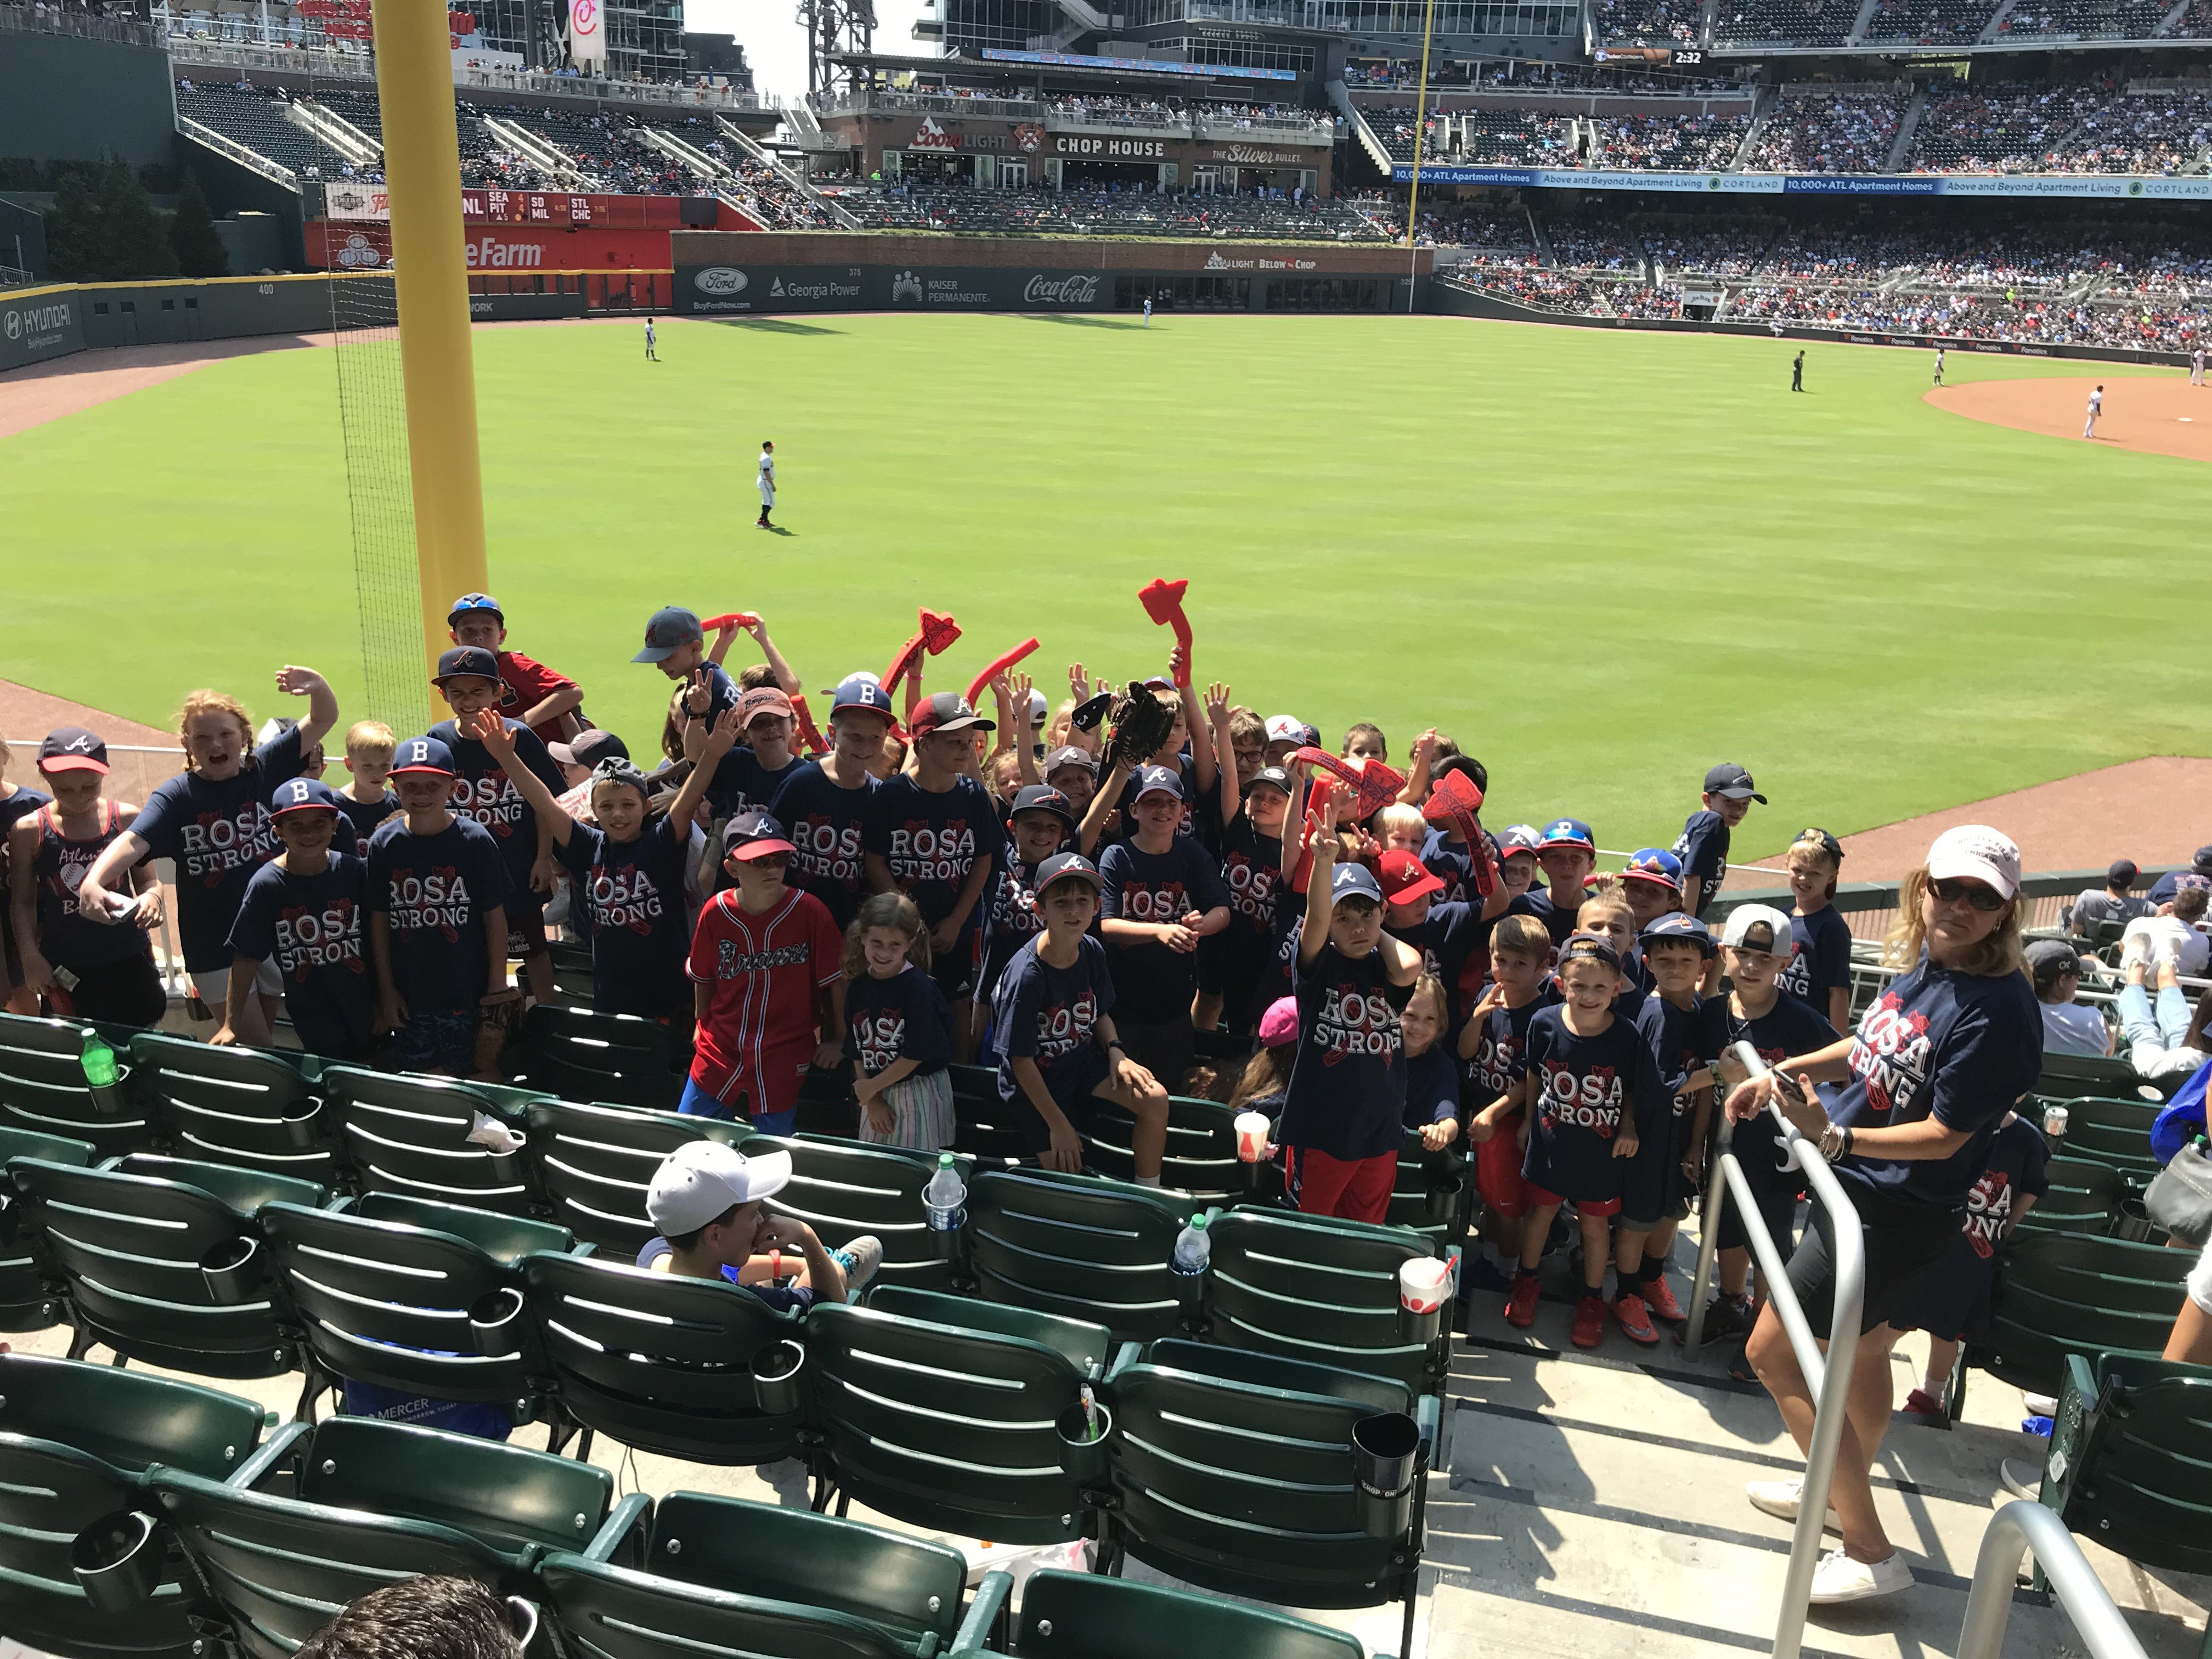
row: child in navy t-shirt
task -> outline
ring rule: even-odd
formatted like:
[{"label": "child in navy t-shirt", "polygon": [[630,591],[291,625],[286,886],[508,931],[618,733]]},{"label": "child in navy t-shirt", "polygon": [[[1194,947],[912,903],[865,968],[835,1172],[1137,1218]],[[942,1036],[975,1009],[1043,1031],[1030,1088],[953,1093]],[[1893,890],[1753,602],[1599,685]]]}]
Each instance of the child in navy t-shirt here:
[{"label": "child in navy t-shirt", "polygon": [[223,1024],[210,1041],[219,1045],[237,1042],[233,1017],[242,1012],[262,962],[274,959],[282,977],[287,1012],[303,1050],[327,1060],[359,1064],[369,1058],[375,1012],[374,984],[363,939],[368,867],[361,857],[329,851],[342,810],[337,793],[303,777],[279,786],[271,807],[271,822],[286,850],[251,878],[229,939],[234,959]]},{"label": "child in navy t-shirt", "polygon": [[876,894],[864,902],[846,937],[845,1046],[855,1066],[854,1090],[860,1109],[858,1139],[936,1153],[950,1146],[956,1129],[948,1064],[952,1057],[951,1014],[943,994],[927,971],[928,938],[916,906],[902,894]]},{"label": "child in navy t-shirt", "polygon": [[1449,1011],[1443,983],[1425,972],[1416,982],[1413,994],[1400,1015],[1407,1064],[1407,1088],[1404,1124],[1407,1130],[1420,1133],[1425,1151],[1437,1154],[1457,1142],[1461,1133],[1461,1097],[1459,1072],[1455,1055],[1442,1042]]},{"label": "child in navy t-shirt", "polygon": [[1197,985],[1196,955],[1200,940],[1229,927],[1228,896],[1214,859],[1196,837],[1177,833],[1188,817],[1180,777],[1166,767],[1146,767],[1133,781],[1128,810],[1137,826],[1132,839],[1107,847],[1098,863],[1103,885],[1101,929],[1115,981],[1120,1020],[1133,1057],[1172,1091],[1180,1088],[1193,1062],[1194,1039],[1190,1012]]},{"label": "child in navy t-shirt", "polygon": [[830,718],[830,753],[798,765],[782,775],[768,810],[782,824],[796,848],[789,880],[822,900],[841,930],[848,929],[868,889],[864,841],[868,807],[879,782],[874,770],[882,759],[890,727],[891,698],[873,678],[854,677],[837,686]]},{"label": "child in navy t-shirt", "polygon": [[1638,1029],[1652,1052],[1671,1107],[1658,1115],[1631,1164],[1625,1189],[1615,1263],[1625,1292],[1632,1284],[1652,1318],[1673,1323],[1686,1316],[1664,1275],[1678,1227],[1698,1189],[1698,1170],[1714,1100],[1715,1065],[1724,1041],[1724,1003],[1699,996],[1698,988],[1717,948],[1705,925],[1678,911],[1657,916],[1639,935],[1643,959],[1655,986],[1637,1015]]},{"label": "child in navy t-shirt", "polygon": [[1680,865],[1685,912],[1700,918],[1723,884],[1732,829],[1742,823],[1753,801],[1765,805],[1765,795],[1755,793],[1752,775],[1738,764],[1723,763],[1709,769],[1705,780],[1701,810],[1691,815],[1672,851]]},{"label": "child in navy t-shirt", "polygon": [[1808,1001],[1840,1030],[1848,1024],[1851,974],[1851,937],[1848,926],[1832,905],[1843,854],[1840,842],[1827,831],[1810,827],[1802,832],[1784,854],[1794,903],[1790,923],[1796,950],[1778,981],[1783,990]]},{"label": "child in navy t-shirt", "polygon": [[1048,858],[1072,845],[1076,826],[1073,805],[1060,789],[1043,784],[1026,786],[1018,791],[1007,824],[1009,845],[990,890],[977,1000],[988,1003],[1012,959],[1043,927],[1036,908],[1035,873]]},{"label": "child in navy t-shirt", "polygon": [[1492,983],[1460,1030],[1456,1050],[1468,1068],[1468,1137],[1474,1145],[1477,1184],[1484,1201],[1484,1254],[1467,1279],[1468,1286],[1510,1292],[1518,1277],[1522,1219],[1527,1208],[1521,1129],[1524,1118],[1517,1082],[1523,1073],[1528,1028],[1540,1009],[1557,1004],[1559,996],[1550,975],[1552,945],[1544,925],[1531,915],[1510,914],[1496,923],[1489,941]]}]

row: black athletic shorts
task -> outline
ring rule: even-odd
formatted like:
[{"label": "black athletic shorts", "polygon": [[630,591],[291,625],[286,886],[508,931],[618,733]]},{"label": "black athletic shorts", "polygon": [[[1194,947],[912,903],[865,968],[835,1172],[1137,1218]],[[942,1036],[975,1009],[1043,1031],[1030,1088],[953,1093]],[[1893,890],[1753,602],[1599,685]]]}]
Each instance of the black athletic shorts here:
[{"label": "black athletic shorts", "polygon": [[[1858,1208],[1865,1255],[1865,1289],[1861,1322],[1862,1334],[1899,1318],[1911,1320],[1928,1276],[1948,1260],[1961,1231],[1963,1212],[1878,1196],[1862,1183],[1847,1181],[1844,1188]],[[1811,1205],[1811,1224],[1788,1266],[1788,1277],[1814,1334],[1828,1331],[1833,1321],[1834,1232],[1828,1210],[1815,1199]]]}]

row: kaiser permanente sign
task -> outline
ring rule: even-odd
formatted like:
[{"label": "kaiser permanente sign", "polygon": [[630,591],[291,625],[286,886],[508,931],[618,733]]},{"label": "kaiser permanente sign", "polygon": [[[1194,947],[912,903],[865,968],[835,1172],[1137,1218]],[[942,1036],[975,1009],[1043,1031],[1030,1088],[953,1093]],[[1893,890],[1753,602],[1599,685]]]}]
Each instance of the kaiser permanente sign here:
[{"label": "kaiser permanente sign", "polygon": [[[2082,174],[1990,175],[1984,174],[1923,175],[1797,174],[1510,168],[1424,164],[1419,173],[1425,184],[1750,194],[1830,194],[1910,197],[2031,197],[2212,200],[2212,177],[2173,178]],[[1414,169],[1408,164],[1393,167],[1393,182],[1410,183]]]}]

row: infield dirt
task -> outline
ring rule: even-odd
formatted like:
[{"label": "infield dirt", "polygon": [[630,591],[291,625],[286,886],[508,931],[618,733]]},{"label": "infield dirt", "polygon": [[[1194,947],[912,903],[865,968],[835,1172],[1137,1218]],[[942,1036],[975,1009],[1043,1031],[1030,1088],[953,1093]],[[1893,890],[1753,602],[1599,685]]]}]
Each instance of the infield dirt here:
[{"label": "infield dirt", "polygon": [[2100,383],[2105,386],[2104,407],[2092,442],[2118,448],[2212,462],[2212,388],[2189,385],[2185,379],[2130,375],[2108,379],[2091,376],[1979,381],[1929,390],[1923,401],[1966,418],[2081,442],[2089,393]]}]

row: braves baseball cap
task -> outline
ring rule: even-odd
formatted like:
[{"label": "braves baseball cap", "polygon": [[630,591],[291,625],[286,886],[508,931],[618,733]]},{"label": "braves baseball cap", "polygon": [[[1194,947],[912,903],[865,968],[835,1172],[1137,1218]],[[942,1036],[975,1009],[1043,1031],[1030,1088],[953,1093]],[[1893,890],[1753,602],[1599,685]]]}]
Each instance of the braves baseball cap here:
[{"label": "braves baseball cap", "polygon": [[1259,1023],[1258,1034],[1262,1046],[1270,1048],[1283,1047],[1296,1042],[1298,1034],[1298,1012],[1295,997],[1284,996],[1268,1005]]},{"label": "braves baseball cap", "polygon": [[433,683],[439,684],[452,678],[477,677],[496,680],[500,678],[495,653],[481,647],[457,646],[444,652],[440,656]]},{"label": "braves baseball cap", "polygon": [[449,613],[449,627],[465,616],[489,616],[503,623],[503,611],[496,599],[482,592],[470,592],[461,596],[454,601]]},{"label": "braves baseball cap", "polygon": [[64,726],[51,731],[41,742],[38,752],[37,769],[46,773],[82,769],[106,775],[110,770],[106,747],[103,739],[91,731],[80,726]]},{"label": "braves baseball cap", "polygon": [[1374,872],[1363,863],[1347,862],[1334,865],[1332,874],[1331,899],[1332,907],[1353,898],[1364,898],[1379,904],[1383,902],[1382,890]]},{"label": "braves baseball cap", "polygon": [[1060,817],[1071,830],[1077,827],[1077,821],[1071,802],[1063,792],[1047,784],[1027,785],[1018,792],[1011,809],[1012,816],[1030,811],[1045,811]]},{"label": "braves baseball cap", "polygon": [[1734,799],[1750,799],[1765,805],[1766,799],[1763,794],[1756,793],[1752,775],[1741,764],[1724,763],[1710,769],[1705,777],[1704,793],[1721,795]]},{"label": "braves baseball cap", "polygon": [[659,663],[664,661],[684,645],[703,640],[703,631],[696,614],[682,607],[668,606],[657,611],[649,620],[645,631],[644,647],[630,659],[637,663]]},{"label": "braves baseball cap", "polygon": [[1541,838],[1534,827],[1524,824],[1514,824],[1507,826],[1495,839],[1501,865],[1505,858],[1516,854],[1524,854],[1533,857],[1537,854]]},{"label": "braves baseball cap", "polygon": [[1568,963],[1578,959],[1599,961],[1618,972],[1621,964],[1620,955],[1607,936],[1595,933],[1577,932],[1570,935],[1559,948],[1559,966],[1562,970]]},{"label": "braves baseball cap", "polygon": [[1306,741],[1307,729],[1304,723],[1291,715],[1279,715],[1267,719],[1265,725],[1265,738],[1268,743],[1283,742],[1303,744]]},{"label": "braves baseball cap", "polygon": [[1158,766],[1147,766],[1139,769],[1136,774],[1131,799],[1137,800],[1150,793],[1166,793],[1179,801],[1185,798],[1182,780],[1178,769]]},{"label": "braves baseball cap", "polygon": [[1251,789],[1264,786],[1275,788],[1288,795],[1292,790],[1291,780],[1287,771],[1280,767],[1269,766],[1261,768],[1254,776],[1246,790],[1248,797]]},{"label": "braves baseball cap", "polygon": [[1568,817],[1552,822],[1541,830],[1538,845],[1541,848],[1577,848],[1595,854],[1594,833],[1586,823]]},{"label": "braves baseball cap", "polygon": [[1638,934],[1639,943],[1647,948],[1655,944],[1670,941],[1681,941],[1695,944],[1705,956],[1710,958],[1717,953],[1717,945],[1710,930],[1703,921],[1678,911],[1666,914],[1646,924]]},{"label": "braves baseball cap", "polygon": [[2122,859],[2113,861],[2107,868],[2107,884],[2115,886],[2123,885],[2131,886],[2140,877],[2139,866],[2132,860]]},{"label": "braves baseball cap", "polygon": [[788,696],[777,687],[763,686],[743,693],[736,705],[740,731],[748,729],[754,720],[764,714],[795,720],[795,712]]},{"label": "braves baseball cap", "polygon": [[433,737],[425,736],[404,740],[397,746],[391,776],[415,773],[456,776],[457,769],[453,752],[445,743]]},{"label": "braves baseball cap", "polygon": [[1721,940],[1727,947],[1760,951],[1787,957],[1795,953],[1790,918],[1776,908],[1759,902],[1739,906],[1728,915]]},{"label": "braves baseball cap", "polygon": [[832,694],[831,714],[833,718],[839,712],[856,710],[877,714],[889,720],[894,718],[894,702],[877,678],[870,673],[851,677],[840,683]]},{"label": "braves baseball cap", "polygon": [[2212,844],[2198,848],[2193,855],[2192,863],[2197,869],[2202,872],[2212,872]]},{"label": "braves baseball cap", "polygon": [[1926,863],[1927,873],[1931,879],[1972,878],[1984,882],[2008,900],[2017,891],[2021,874],[2021,854],[2014,842],[1990,826],[1971,824],[1954,827],[1940,835],[1930,847]]},{"label": "braves baseball cap", "polygon": [[603,728],[592,728],[578,734],[574,738],[564,743],[558,742],[547,744],[548,754],[559,763],[592,769],[609,759],[629,760],[630,757],[625,743],[616,733]]},{"label": "braves baseball cap", "polygon": [[1810,842],[1817,844],[1822,852],[1839,864],[1845,854],[1841,841],[1831,832],[1816,826],[1808,826],[1800,831],[1793,846]]},{"label": "braves baseball cap", "polygon": [[940,692],[931,696],[916,709],[910,724],[911,733],[916,738],[936,732],[969,730],[995,731],[995,722],[977,715],[967,699],[954,692]]},{"label": "braves baseball cap", "polygon": [[1157,674],[1146,678],[1142,683],[1145,688],[1157,691],[1171,691],[1176,690],[1174,682],[1170,676]]},{"label": "braves baseball cap", "polygon": [[726,832],[725,858],[746,862],[776,855],[792,856],[797,852],[779,821],[764,811],[752,811],[738,814],[730,821]]},{"label": "braves baseball cap", "polygon": [[1042,775],[1048,779],[1055,772],[1067,766],[1080,767],[1095,778],[1097,771],[1097,762],[1088,751],[1075,746],[1070,745],[1055,749],[1046,756],[1042,763]]},{"label": "braves baseball cap", "polygon": [[1095,866],[1079,853],[1064,852],[1046,859],[1036,871],[1034,892],[1040,899],[1048,888],[1062,879],[1073,879],[1085,882],[1096,890],[1103,890],[1103,879]]},{"label": "braves baseball cap", "polygon": [[1623,872],[1624,879],[1639,880],[1662,885],[1676,892],[1681,890],[1681,866],[1680,861],[1672,853],[1659,848],[1647,848],[1637,851],[1629,860]]},{"label": "braves baseball cap", "polygon": [[1414,854],[1399,848],[1385,851],[1378,860],[1379,885],[1387,902],[1394,905],[1408,904],[1443,890],[1445,885]]},{"label": "braves baseball cap", "polygon": [[334,791],[317,780],[301,777],[289,780],[278,786],[272,796],[268,811],[272,818],[288,812],[307,810],[328,810],[334,813],[342,811],[339,798]]},{"label": "braves baseball cap", "polygon": [[660,1164],[649,1182],[647,1198],[647,1217],[664,1237],[681,1237],[705,1227],[735,1206],[763,1200],[785,1188],[792,1176],[792,1154],[782,1151],[749,1155],[720,1141],[701,1139],[684,1143]]}]

